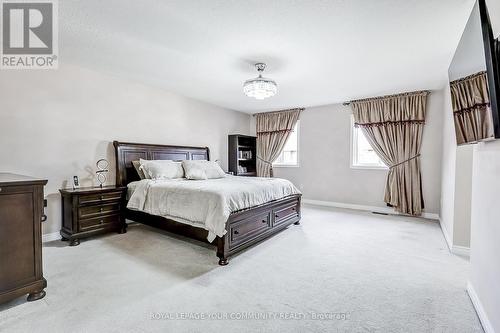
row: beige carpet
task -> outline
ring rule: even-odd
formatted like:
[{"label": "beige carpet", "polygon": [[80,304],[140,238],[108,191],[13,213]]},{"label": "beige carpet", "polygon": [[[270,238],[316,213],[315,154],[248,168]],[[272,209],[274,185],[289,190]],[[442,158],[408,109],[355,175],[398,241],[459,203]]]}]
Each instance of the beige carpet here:
[{"label": "beige carpet", "polygon": [[232,259],[227,267],[218,266],[214,250],[206,245],[174,236],[140,225],[131,225],[127,234],[112,234],[84,241],[76,248],[59,241],[46,244],[44,248],[44,272],[48,281],[47,296],[41,301],[28,303],[22,298],[0,306],[0,331],[7,332],[226,332],[482,332],[481,326],[465,290],[469,264],[465,259],[449,254],[438,223],[414,218],[388,217],[353,211],[304,206],[302,225],[290,227],[285,231]]}]

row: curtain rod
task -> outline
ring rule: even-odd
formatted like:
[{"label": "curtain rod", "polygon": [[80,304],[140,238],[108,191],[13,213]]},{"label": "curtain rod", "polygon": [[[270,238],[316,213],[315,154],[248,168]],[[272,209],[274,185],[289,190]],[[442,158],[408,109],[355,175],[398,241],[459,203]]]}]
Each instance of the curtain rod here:
[{"label": "curtain rod", "polygon": [[414,95],[423,94],[429,95],[432,92],[428,90],[423,90],[421,91],[407,92],[403,93],[388,95],[380,96],[376,97],[366,98],[348,101],[342,103],[342,105],[347,106],[348,106],[354,102],[359,102],[363,101],[376,100],[381,99],[398,97]]},{"label": "curtain rod", "polygon": [[303,111],[306,109],[304,108],[294,108],[290,109],[280,110],[275,111],[265,112],[255,113],[251,115],[254,117],[260,114],[270,114],[283,112],[292,111],[296,111],[298,110]]}]

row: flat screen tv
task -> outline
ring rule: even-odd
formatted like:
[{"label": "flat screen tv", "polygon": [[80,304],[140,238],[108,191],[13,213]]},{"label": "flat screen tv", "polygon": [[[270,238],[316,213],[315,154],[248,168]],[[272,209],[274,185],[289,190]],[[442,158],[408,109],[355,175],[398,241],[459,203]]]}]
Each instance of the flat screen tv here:
[{"label": "flat screen tv", "polygon": [[500,96],[500,48],[498,39],[494,38],[487,6],[484,0],[477,0],[467,23],[449,69],[450,86],[457,144],[461,145],[496,139],[500,138],[500,112],[499,108]]}]

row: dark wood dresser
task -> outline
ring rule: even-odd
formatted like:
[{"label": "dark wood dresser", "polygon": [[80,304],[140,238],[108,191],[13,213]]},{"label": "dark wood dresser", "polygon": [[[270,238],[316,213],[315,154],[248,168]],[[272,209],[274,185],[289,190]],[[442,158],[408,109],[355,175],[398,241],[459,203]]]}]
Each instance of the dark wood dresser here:
[{"label": "dark wood dresser", "polygon": [[43,276],[42,261],[42,242],[41,223],[43,215],[43,205],[44,199],[43,188],[47,181],[30,177],[6,173],[0,173],[0,303],[28,294],[28,302],[44,298],[47,283]]},{"label": "dark wood dresser", "polygon": [[101,187],[70,189],[61,189],[60,191],[62,198],[62,228],[60,232],[63,240],[70,241],[70,246],[74,246],[80,244],[80,239],[107,232],[115,231],[122,233],[126,233],[126,225],[123,212],[125,205],[126,187],[109,186]]}]

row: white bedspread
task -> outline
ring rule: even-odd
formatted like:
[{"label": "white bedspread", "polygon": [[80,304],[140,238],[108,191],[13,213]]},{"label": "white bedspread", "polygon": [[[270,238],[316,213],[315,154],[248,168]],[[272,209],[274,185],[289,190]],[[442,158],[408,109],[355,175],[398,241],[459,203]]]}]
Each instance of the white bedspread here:
[{"label": "white bedspread", "polygon": [[146,179],[129,184],[129,199],[127,208],[142,211],[150,214],[165,217],[183,223],[203,228],[209,231],[208,240],[212,241],[217,236],[222,236],[226,233],[225,224],[230,214],[239,210],[252,207],[295,194],[301,193],[288,179],[228,176],[224,178],[203,180],[188,180],[184,179],[156,180]]}]

